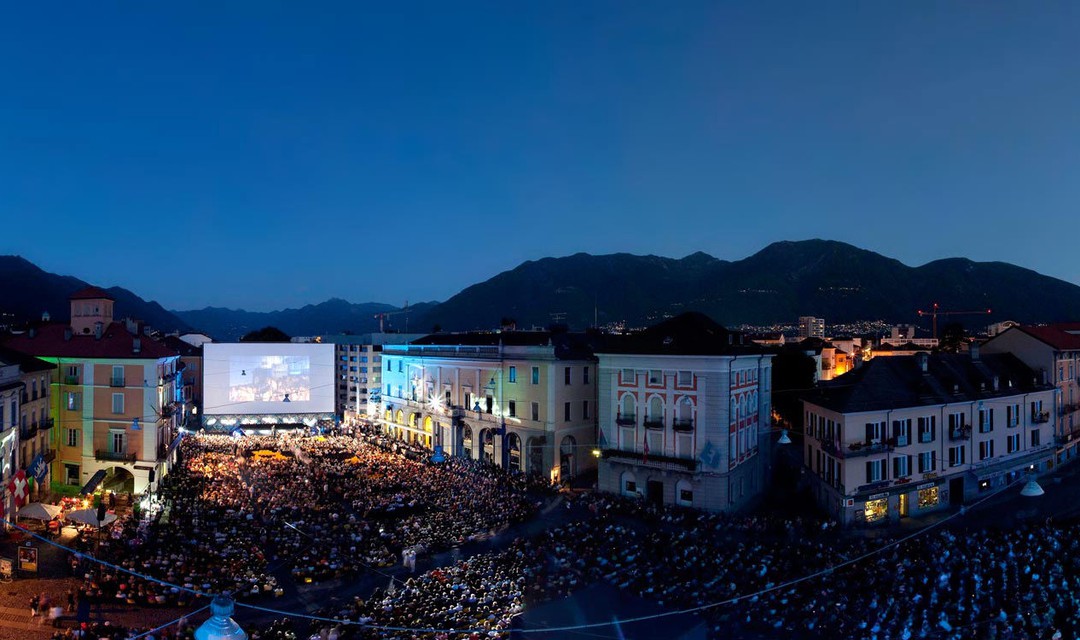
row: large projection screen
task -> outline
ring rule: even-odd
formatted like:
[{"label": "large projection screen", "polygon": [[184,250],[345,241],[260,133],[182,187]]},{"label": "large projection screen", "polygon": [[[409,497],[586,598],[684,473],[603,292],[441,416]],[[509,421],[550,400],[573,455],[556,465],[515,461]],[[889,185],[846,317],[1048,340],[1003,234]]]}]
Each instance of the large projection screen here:
[{"label": "large projection screen", "polygon": [[203,413],[208,415],[279,414],[304,413],[332,413],[335,407],[334,388],[334,345],[306,343],[206,343],[203,348]]}]

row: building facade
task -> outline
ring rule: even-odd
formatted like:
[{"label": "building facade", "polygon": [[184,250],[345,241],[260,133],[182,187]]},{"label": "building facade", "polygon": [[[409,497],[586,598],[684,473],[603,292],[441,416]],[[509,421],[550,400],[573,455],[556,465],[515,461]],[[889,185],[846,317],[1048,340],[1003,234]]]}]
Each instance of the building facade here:
[{"label": "building facade", "polygon": [[355,420],[369,420],[377,416],[377,407],[381,401],[382,381],[382,352],[384,345],[400,345],[423,337],[427,334],[379,333],[356,335],[332,335],[320,336],[318,341],[335,345],[335,412],[347,422]]},{"label": "building facade", "polygon": [[964,503],[1012,485],[1031,471],[1041,473],[1053,467],[1056,423],[1052,411],[1056,390],[1013,355],[980,355],[977,348],[969,355],[923,353],[909,357],[876,358],[804,397],[805,425],[804,462],[814,495],[822,508],[845,525],[893,521]]},{"label": "building facade", "polygon": [[[46,494],[51,480],[50,466],[56,454],[50,445],[51,430],[54,424],[50,411],[50,390],[53,368],[51,363],[0,347],[0,366],[6,370],[10,367],[16,367],[23,386],[19,395],[18,412],[9,414],[17,418],[18,428],[18,441],[14,467],[25,471],[28,478],[34,478],[28,484],[28,499],[33,501]],[[13,411],[8,401],[7,411]]]},{"label": "building facade", "polygon": [[738,334],[726,331],[701,314],[684,314],[635,335],[611,339],[597,350],[599,362],[600,456],[598,486],[601,491],[641,498],[659,504],[674,504],[716,511],[736,510],[752,502],[765,487],[770,450],[772,355]]},{"label": "building facade", "polygon": [[71,325],[51,323],[7,339],[6,347],[47,361],[55,368],[50,391],[51,443],[57,454],[51,471],[53,483],[82,487],[86,493],[102,487],[141,494],[162,477],[174,462],[182,397],[177,379],[180,370],[178,354],[146,335],[130,333],[132,325],[112,320],[113,301],[104,290],[90,287],[71,296]]},{"label": "building facade", "polygon": [[811,316],[803,316],[799,318],[799,339],[812,338],[825,339],[825,319]]},{"label": "building facade", "polygon": [[595,359],[579,335],[544,332],[485,333],[433,335],[405,345],[384,345],[382,355],[380,425],[387,435],[434,449],[439,446],[445,454],[484,460],[501,467],[550,478],[554,482],[568,481],[596,465],[594,456],[597,413]]},{"label": "building facade", "polygon": [[1080,375],[1080,322],[1045,326],[1014,326],[1005,329],[986,342],[981,348],[983,353],[1012,353],[1040,376],[1058,389],[1056,404],[1051,408],[1059,423],[1059,434],[1057,462],[1062,463],[1080,455]]}]

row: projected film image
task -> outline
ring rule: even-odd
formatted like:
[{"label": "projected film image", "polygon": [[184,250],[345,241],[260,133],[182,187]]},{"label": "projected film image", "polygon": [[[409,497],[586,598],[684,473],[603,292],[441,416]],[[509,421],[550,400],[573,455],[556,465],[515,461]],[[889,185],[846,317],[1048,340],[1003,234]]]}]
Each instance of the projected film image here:
[{"label": "projected film image", "polygon": [[230,369],[229,402],[305,402],[311,400],[310,371],[310,360],[308,356],[265,355],[248,357],[234,356],[229,359]]}]

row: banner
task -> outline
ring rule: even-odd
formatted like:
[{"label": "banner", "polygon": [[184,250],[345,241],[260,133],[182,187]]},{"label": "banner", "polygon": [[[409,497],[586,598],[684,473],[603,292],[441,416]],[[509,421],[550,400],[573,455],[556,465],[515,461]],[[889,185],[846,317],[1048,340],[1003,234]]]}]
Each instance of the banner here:
[{"label": "banner", "polygon": [[48,472],[48,465],[45,461],[43,453],[39,453],[30,464],[27,470],[34,479],[39,484],[43,483]]}]

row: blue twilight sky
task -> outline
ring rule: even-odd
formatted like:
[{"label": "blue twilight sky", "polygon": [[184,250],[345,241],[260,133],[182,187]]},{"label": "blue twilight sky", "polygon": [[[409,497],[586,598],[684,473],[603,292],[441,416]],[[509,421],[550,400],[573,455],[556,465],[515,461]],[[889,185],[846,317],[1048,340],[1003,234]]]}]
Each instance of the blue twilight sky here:
[{"label": "blue twilight sky", "polygon": [[1080,2],[592,2],[256,2],[20,2],[3,7],[0,30],[0,253],[19,253],[46,269],[106,286],[121,285],[176,310],[213,305],[265,310],[343,297],[354,302],[442,299],[525,260],[584,251],[649,253],[678,257],[700,250],[725,259],[742,259],[775,240],[821,237],[847,241],[915,265],[950,255],[1011,262],[1080,283],[1080,262],[1069,235],[1080,218]]}]

